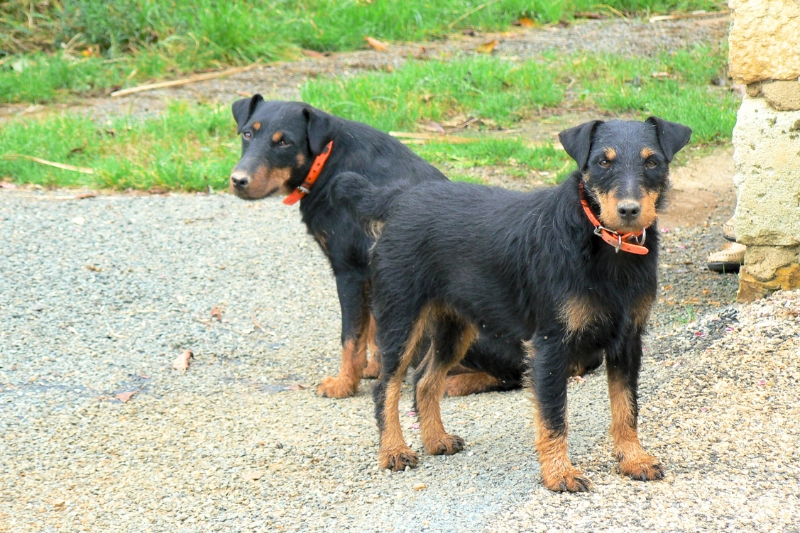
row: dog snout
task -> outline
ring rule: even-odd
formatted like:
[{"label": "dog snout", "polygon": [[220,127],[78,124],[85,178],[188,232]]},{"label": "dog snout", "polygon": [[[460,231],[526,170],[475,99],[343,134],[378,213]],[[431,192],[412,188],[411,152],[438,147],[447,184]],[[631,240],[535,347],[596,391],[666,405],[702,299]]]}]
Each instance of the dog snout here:
[{"label": "dog snout", "polygon": [[230,181],[232,186],[237,189],[245,189],[250,182],[250,176],[246,173],[242,171],[238,170],[234,170],[230,176]]},{"label": "dog snout", "polygon": [[626,223],[632,223],[639,217],[642,211],[641,203],[633,200],[625,200],[619,202],[617,205],[617,211],[621,219]]}]

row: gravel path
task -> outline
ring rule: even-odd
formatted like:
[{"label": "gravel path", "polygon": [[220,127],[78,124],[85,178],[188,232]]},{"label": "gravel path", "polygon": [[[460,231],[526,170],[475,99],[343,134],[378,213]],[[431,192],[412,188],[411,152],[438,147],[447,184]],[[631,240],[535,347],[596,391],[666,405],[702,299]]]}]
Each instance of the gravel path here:
[{"label": "gravel path", "polygon": [[[74,192],[0,191],[0,324],[0,532],[55,531],[466,531],[800,531],[796,517],[800,508],[800,413],[797,405],[800,293],[786,293],[746,307],[731,306],[736,279],[702,271],[703,254],[720,242],[715,229],[696,228],[665,234],[665,245],[689,257],[689,265],[666,253],[664,275],[678,301],[696,298],[701,321],[682,325],[686,317],[665,301],[657,309],[642,375],[641,430],[645,447],[663,459],[669,474],[664,482],[640,483],[616,475],[610,454],[608,402],[603,371],[570,385],[570,454],[596,484],[591,494],[555,495],[540,486],[528,395],[522,391],[443,400],[444,423],[468,442],[466,452],[447,458],[423,455],[420,468],[392,475],[377,469],[377,438],[368,381],[356,397],[339,401],[315,397],[312,386],[339,367],[339,313],[333,281],[323,257],[301,227],[298,212],[274,199],[249,204],[226,195],[101,196],[77,201]],[[196,355],[188,372],[173,371],[170,363],[186,348]],[[403,416],[404,428],[415,449],[421,448],[414,418]],[[114,395],[136,392],[125,404]],[[400,406],[411,409],[408,389]],[[211,316],[216,306],[223,320]]]}]

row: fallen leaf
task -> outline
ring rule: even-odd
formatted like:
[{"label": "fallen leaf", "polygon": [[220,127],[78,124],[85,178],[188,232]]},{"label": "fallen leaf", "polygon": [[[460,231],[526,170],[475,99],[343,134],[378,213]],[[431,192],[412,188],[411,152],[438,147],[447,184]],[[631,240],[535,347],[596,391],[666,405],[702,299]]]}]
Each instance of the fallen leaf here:
[{"label": "fallen leaf", "polygon": [[441,134],[445,134],[445,130],[443,126],[437,122],[433,121],[429,121],[421,126],[428,131],[430,131]]},{"label": "fallen leaf", "polygon": [[0,182],[0,188],[4,189],[11,190],[17,189],[17,185],[13,183],[5,182]]},{"label": "fallen leaf", "polygon": [[96,197],[98,195],[95,193],[83,193],[75,196],[74,199],[87,199]]},{"label": "fallen leaf", "polygon": [[418,423],[413,423],[408,427],[411,429],[418,430],[420,426],[419,425]]},{"label": "fallen leaf", "polygon": [[91,271],[96,272],[102,272],[103,269],[94,265],[89,264],[84,267]]},{"label": "fallen leaf", "polygon": [[486,54],[491,54],[495,48],[500,42],[496,40],[494,40],[480,45],[475,48],[477,53]]},{"label": "fallen leaf", "polygon": [[427,489],[427,484],[423,483],[418,483],[414,485],[413,486],[413,490],[419,491]]},{"label": "fallen leaf", "polygon": [[535,21],[529,18],[525,17],[521,17],[518,21],[518,24],[523,27],[532,28],[536,25]]},{"label": "fallen leaf", "polygon": [[650,75],[654,78],[667,78],[671,77],[669,73],[667,72],[654,72]]},{"label": "fallen leaf", "polygon": [[602,14],[595,12],[576,12],[575,15],[576,18],[581,18],[599,20],[604,18]]},{"label": "fallen leaf", "polygon": [[115,397],[123,403],[127,403],[131,398],[134,395],[139,391],[130,391],[128,392],[123,392],[115,395]]},{"label": "fallen leaf", "polygon": [[63,510],[66,506],[66,502],[63,500],[59,500],[55,502],[54,501],[53,507],[57,510]]},{"label": "fallen leaf", "polygon": [[262,476],[263,478],[264,473],[260,471],[250,471],[252,472],[247,472],[240,475],[243,479],[252,481],[259,480]]},{"label": "fallen leaf", "polygon": [[303,49],[302,51],[305,56],[309,58],[316,59],[325,59],[326,57],[324,54],[314,50],[307,49]]},{"label": "fallen leaf", "polygon": [[211,317],[216,320],[221,322],[222,320],[222,313],[221,309],[217,306],[214,306],[211,311]]},{"label": "fallen leaf", "polygon": [[302,390],[309,388],[310,387],[306,384],[302,384],[298,383],[299,384],[292,385],[285,387],[285,390],[291,391],[295,391]]},{"label": "fallen leaf", "polygon": [[364,39],[370,46],[376,50],[381,51],[385,51],[388,47],[388,45],[374,38],[365,35]]},{"label": "fallen leaf", "polygon": [[172,366],[175,370],[187,371],[190,365],[190,360],[194,357],[192,351],[187,349],[181,354],[173,361]]}]

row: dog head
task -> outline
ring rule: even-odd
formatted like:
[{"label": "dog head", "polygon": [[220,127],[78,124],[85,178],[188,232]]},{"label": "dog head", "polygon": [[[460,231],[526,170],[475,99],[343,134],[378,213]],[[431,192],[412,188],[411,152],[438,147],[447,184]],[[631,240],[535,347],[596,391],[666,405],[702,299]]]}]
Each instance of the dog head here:
[{"label": "dog head", "polygon": [[599,221],[607,228],[621,233],[638,231],[653,224],[657,217],[657,212],[663,205],[665,192],[669,186],[669,164],[677,152],[688,142],[692,132],[690,128],[655,117],[649,117],[645,122],[631,121],[593,121],[561,132],[558,137],[566,151],[578,164],[589,201],[599,207]]},{"label": "dog head", "polygon": [[287,194],[302,183],[308,173],[315,158],[338,132],[339,124],[336,118],[310,106],[299,102],[266,101],[257,93],[254,97],[239,100],[232,104],[233,115],[238,125],[238,132],[242,138],[242,157],[230,174],[230,186],[233,193],[244,199],[258,199],[277,193]]}]

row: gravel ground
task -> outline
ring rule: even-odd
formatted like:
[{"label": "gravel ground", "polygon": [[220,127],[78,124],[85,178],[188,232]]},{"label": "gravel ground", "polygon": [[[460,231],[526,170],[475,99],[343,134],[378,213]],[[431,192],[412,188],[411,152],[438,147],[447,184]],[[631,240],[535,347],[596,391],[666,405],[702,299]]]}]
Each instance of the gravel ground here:
[{"label": "gravel ground", "polygon": [[[333,281],[323,258],[300,224],[298,212],[274,199],[249,204],[226,195],[104,195],[78,201],[75,191],[0,191],[0,295],[0,455],[0,531],[497,531],[582,529],[596,531],[800,531],[795,517],[800,509],[800,414],[797,402],[800,293],[784,293],[751,306],[732,306],[736,278],[702,271],[703,254],[720,243],[715,228],[689,228],[665,234],[665,245],[691,262],[664,254],[664,281],[671,285],[656,309],[642,376],[641,431],[645,447],[663,459],[669,474],[663,482],[640,483],[616,475],[610,451],[608,402],[603,371],[570,385],[570,454],[596,484],[591,494],[555,495],[540,486],[528,395],[522,391],[443,400],[445,425],[467,440],[467,450],[452,457],[423,456],[420,468],[392,475],[377,469],[377,435],[367,381],[356,397],[340,401],[315,397],[312,386],[339,368],[339,313]],[[196,355],[188,372],[172,370],[171,362],[186,348]],[[697,322],[668,303],[668,292],[677,302],[696,299]],[[414,449],[421,449],[414,418],[402,416]],[[400,407],[408,412],[412,402],[407,389]],[[125,404],[115,395],[136,392]]]}]

